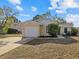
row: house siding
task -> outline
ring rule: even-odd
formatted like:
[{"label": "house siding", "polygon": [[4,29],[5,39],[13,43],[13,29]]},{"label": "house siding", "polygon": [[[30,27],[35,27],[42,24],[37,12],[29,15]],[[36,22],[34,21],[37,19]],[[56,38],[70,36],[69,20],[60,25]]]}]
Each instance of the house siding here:
[{"label": "house siding", "polygon": [[60,34],[65,34],[64,29],[67,28],[67,31],[70,32],[71,32],[71,28],[74,26],[71,24],[61,24],[59,25],[61,29],[60,30]]}]

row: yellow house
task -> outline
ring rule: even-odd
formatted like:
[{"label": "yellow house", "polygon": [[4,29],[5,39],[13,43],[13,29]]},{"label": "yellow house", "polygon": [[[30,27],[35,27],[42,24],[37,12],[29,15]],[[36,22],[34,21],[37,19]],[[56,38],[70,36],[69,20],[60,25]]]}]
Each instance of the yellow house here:
[{"label": "yellow house", "polygon": [[[50,36],[47,31],[48,31],[47,28],[48,24],[55,23],[53,20],[43,20],[38,22],[36,21],[29,21],[23,22],[14,26],[13,28],[17,29],[22,32],[23,37],[33,37],[46,36]],[[64,34],[66,32],[64,31],[68,31],[71,32],[71,28],[74,26],[70,23],[62,23],[64,24],[59,24],[60,28],[60,35]]]}]

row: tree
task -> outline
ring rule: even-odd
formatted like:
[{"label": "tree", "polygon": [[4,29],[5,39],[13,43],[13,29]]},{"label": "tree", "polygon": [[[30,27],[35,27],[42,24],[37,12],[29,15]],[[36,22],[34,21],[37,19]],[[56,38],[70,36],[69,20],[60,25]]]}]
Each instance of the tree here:
[{"label": "tree", "polygon": [[0,28],[2,32],[3,30],[3,29],[5,26],[8,19],[8,17],[12,16],[15,17],[18,13],[18,12],[13,10],[12,8],[6,6],[2,6],[4,7],[0,8],[0,14],[1,18],[0,16],[1,23]]},{"label": "tree", "polygon": [[78,31],[77,29],[73,27],[71,31],[71,35],[77,35]]},{"label": "tree", "polygon": [[4,16],[3,10],[4,9],[0,8],[0,32],[3,26]]},{"label": "tree", "polygon": [[55,15],[54,17],[53,15],[53,18],[56,22],[58,24],[66,23],[66,21],[62,18]]},{"label": "tree", "polygon": [[17,20],[19,19],[14,18],[16,17],[10,16],[6,18],[8,19],[7,20],[4,27],[3,28],[3,32],[7,33],[8,29],[10,28],[12,24],[20,22]]},{"label": "tree", "polygon": [[[51,18],[51,13],[49,12],[47,12],[41,15],[35,15],[37,16],[33,17],[33,21],[40,19],[41,20],[40,18],[42,18],[45,16],[48,18]],[[44,19],[42,19],[42,20],[43,20]]]},{"label": "tree", "polygon": [[57,37],[58,31],[59,29],[59,25],[57,24],[49,24],[48,27],[48,32],[51,36],[56,37]]},{"label": "tree", "polygon": [[42,16],[38,15],[35,15],[37,16],[33,17],[33,21],[34,21],[40,18]]}]

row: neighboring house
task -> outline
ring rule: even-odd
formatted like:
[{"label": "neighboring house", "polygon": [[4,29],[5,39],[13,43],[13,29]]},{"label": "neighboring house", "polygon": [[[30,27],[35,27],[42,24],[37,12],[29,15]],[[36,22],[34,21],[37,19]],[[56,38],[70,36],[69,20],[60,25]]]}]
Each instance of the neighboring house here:
[{"label": "neighboring house", "polygon": [[[20,30],[21,26],[20,28],[21,21],[19,21],[16,17],[12,17],[12,22],[9,23],[11,23],[9,28],[16,29],[19,31],[22,31]],[[10,20],[11,20],[11,19],[10,18]]]},{"label": "neighboring house", "polygon": [[15,29],[19,30],[17,31],[21,31],[21,29],[20,24],[22,23],[16,23],[12,24],[10,28]]},{"label": "neighboring house", "polygon": [[[34,37],[45,36],[49,36],[47,27],[49,23],[50,24],[55,23],[57,22],[54,20],[52,20],[48,18],[44,15],[42,16],[44,17],[39,18],[39,19],[34,21],[32,20],[20,23],[21,24],[14,25],[14,29],[15,28],[21,31],[24,37]],[[59,23],[60,29],[60,35],[63,34],[67,32],[71,32],[71,27],[73,27],[72,23],[61,23],[60,25]]]}]

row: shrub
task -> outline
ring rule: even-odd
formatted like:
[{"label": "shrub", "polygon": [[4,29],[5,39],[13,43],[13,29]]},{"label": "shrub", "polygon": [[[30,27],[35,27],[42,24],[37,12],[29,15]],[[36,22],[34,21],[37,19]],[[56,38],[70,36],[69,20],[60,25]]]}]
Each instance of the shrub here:
[{"label": "shrub", "polygon": [[71,35],[77,35],[78,31],[76,28],[72,28],[71,33]]},{"label": "shrub", "polygon": [[49,24],[48,27],[48,32],[51,36],[56,37],[57,37],[58,32],[59,28],[58,24]]}]

